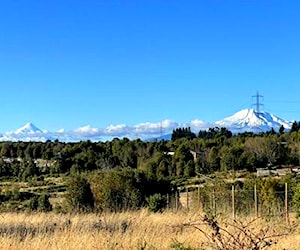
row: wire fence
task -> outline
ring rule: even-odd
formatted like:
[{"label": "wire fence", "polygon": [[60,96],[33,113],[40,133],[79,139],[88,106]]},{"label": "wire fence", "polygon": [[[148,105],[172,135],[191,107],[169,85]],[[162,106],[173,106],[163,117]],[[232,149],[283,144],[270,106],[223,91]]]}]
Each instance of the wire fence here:
[{"label": "wire fence", "polygon": [[218,190],[213,187],[197,187],[181,189],[176,195],[174,199],[169,201],[169,207],[175,208],[176,210],[183,209],[189,210],[192,209],[199,209],[208,214],[215,215],[230,215],[234,219],[240,216],[267,217],[269,218],[274,217],[280,217],[284,219],[288,222],[291,213],[295,213],[295,205],[293,201],[293,194],[292,190],[288,190],[288,186],[286,183],[283,191],[275,191],[270,189],[267,192],[259,190],[254,185],[252,189],[242,190],[244,189],[239,189],[234,186],[225,190]]}]

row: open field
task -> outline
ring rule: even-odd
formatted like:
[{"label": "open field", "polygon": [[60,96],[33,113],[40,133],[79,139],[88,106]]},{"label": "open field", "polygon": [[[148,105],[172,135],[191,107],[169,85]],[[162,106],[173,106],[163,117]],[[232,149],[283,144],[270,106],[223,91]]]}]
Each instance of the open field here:
[{"label": "open field", "polygon": [[[91,249],[189,249],[184,247],[192,247],[190,249],[209,249],[207,245],[201,248],[201,244],[208,241],[206,237],[211,234],[210,228],[202,224],[197,224],[204,233],[192,226],[194,222],[199,222],[199,218],[204,217],[200,214],[179,212],[151,213],[146,210],[141,210],[135,212],[92,214],[76,214],[76,215],[48,213],[2,213],[0,216],[0,243],[1,249],[20,249],[24,250],[45,249],[83,249],[87,250]],[[277,250],[288,249],[300,249],[300,229],[299,225],[293,227],[293,232],[281,221],[274,221],[268,222],[261,220],[255,220],[249,229],[258,234],[263,230],[267,228],[269,229],[265,236],[276,235],[281,235],[270,239],[277,241],[277,244],[273,244],[269,249]],[[226,227],[226,218],[219,218],[220,225]],[[248,218],[244,218],[243,221],[249,220]]]}]

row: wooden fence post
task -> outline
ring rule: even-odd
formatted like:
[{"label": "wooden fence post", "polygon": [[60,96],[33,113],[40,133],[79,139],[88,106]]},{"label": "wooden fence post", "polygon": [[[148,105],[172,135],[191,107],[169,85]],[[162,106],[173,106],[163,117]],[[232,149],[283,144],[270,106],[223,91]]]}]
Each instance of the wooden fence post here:
[{"label": "wooden fence post", "polygon": [[286,223],[289,224],[289,217],[288,202],[288,185],[289,184],[285,183],[285,215]]},{"label": "wooden fence post", "polygon": [[254,201],[255,205],[254,203],[255,213],[255,217],[258,218],[258,207],[257,192],[257,188],[255,183],[254,188]]},{"label": "wooden fence post", "polygon": [[232,186],[232,213],[233,219],[234,221],[236,217],[235,210],[235,188],[233,184]]},{"label": "wooden fence post", "polygon": [[169,193],[167,193],[167,209],[170,209],[170,202]]},{"label": "wooden fence post", "polygon": [[187,210],[189,210],[189,196],[188,187],[186,187],[186,198]]},{"label": "wooden fence post", "polygon": [[178,210],[178,190],[176,190],[175,195],[175,208],[177,212]]},{"label": "wooden fence post", "polygon": [[213,194],[213,213],[215,217],[216,215],[217,212],[216,211],[216,194],[215,187],[214,185]]},{"label": "wooden fence post", "polygon": [[198,189],[197,198],[199,210],[201,208],[200,199],[200,186],[198,186]]}]

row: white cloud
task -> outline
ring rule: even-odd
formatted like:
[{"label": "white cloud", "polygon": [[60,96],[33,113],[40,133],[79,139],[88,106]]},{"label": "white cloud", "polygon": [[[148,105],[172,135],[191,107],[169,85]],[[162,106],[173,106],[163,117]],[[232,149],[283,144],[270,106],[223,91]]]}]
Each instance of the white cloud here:
[{"label": "white cloud", "polygon": [[74,132],[79,134],[82,135],[96,135],[100,134],[100,130],[101,129],[92,127],[89,125],[85,125],[87,126],[80,127],[74,130]]},{"label": "white cloud", "polygon": [[170,133],[174,128],[178,127],[178,123],[169,120],[165,120],[161,122],[151,123],[149,122],[137,124],[138,125],[133,126],[133,129],[134,133],[139,134],[151,135],[156,134],[158,135],[163,132],[164,133]]},{"label": "white cloud", "polygon": [[18,134],[14,132],[3,133],[3,134],[0,138],[1,141],[5,140],[16,141],[20,140],[33,141],[40,141],[53,140],[57,139],[61,141],[77,141],[84,140],[99,141],[104,139],[109,140],[116,137],[126,137],[132,139],[139,138],[144,139],[148,139],[157,137],[161,135],[168,134],[172,133],[173,129],[180,127],[185,127],[190,126],[193,131],[197,132],[201,129],[207,129],[211,124],[204,122],[200,120],[193,120],[189,123],[185,124],[181,124],[167,119],[160,122],[149,122],[141,123],[131,126],[124,124],[109,125],[105,128],[101,128],[93,127],[89,125],[83,126],[70,131],[68,131],[61,129],[55,132],[46,131],[40,132],[29,133],[25,132]]},{"label": "white cloud", "polygon": [[60,129],[56,132],[58,133],[62,133],[60,134],[65,133],[65,129],[63,127],[62,129]]},{"label": "white cloud", "polygon": [[130,127],[124,124],[120,124],[118,125],[111,125],[107,127],[103,130],[103,135],[110,136],[125,136],[131,133],[132,132]]},{"label": "white cloud", "polygon": [[120,137],[137,138],[148,139],[148,138],[160,135],[162,133],[164,134],[171,133],[173,129],[178,127],[179,125],[178,123],[170,120],[162,120],[164,121],[154,123],[148,122],[138,124],[131,126],[124,124],[109,125],[108,127],[102,129],[94,127],[89,126],[89,125],[81,127],[69,132],[69,135],[73,137],[88,137],[92,139],[100,137],[98,136],[109,138]]},{"label": "white cloud", "polygon": [[215,126],[211,123],[208,123],[201,120],[195,119],[190,122],[190,126],[192,130],[192,131],[199,132],[199,130],[204,130],[210,128],[208,127],[213,127]]}]

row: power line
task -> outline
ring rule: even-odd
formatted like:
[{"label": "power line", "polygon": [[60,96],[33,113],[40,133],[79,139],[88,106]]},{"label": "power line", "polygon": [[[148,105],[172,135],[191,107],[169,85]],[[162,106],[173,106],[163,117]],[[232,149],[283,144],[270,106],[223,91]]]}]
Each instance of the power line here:
[{"label": "power line", "polygon": [[[280,109],[276,109],[275,111],[277,112],[292,113],[299,113],[300,111],[300,110],[294,110]],[[273,111],[275,110],[266,109],[266,111],[270,113],[275,112]]]},{"label": "power line", "polygon": [[252,102],[249,101],[235,108],[235,111],[239,111],[243,108],[249,108],[250,105],[251,107]]},{"label": "power line", "polygon": [[160,123],[160,137],[162,138],[163,133],[162,120]]},{"label": "power line", "polygon": [[300,101],[296,101],[286,100],[271,100],[269,101],[268,99],[268,103],[289,103],[293,104],[296,103],[300,103]]},{"label": "power line", "polygon": [[252,105],[254,105],[256,106],[256,112],[259,113],[260,113],[260,106],[262,106],[264,105],[260,103],[260,98],[263,98],[263,96],[259,94],[258,90],[256,94],[257,95],[253,95],[252,98],[255,97],[256,98],[256,102]]}]

